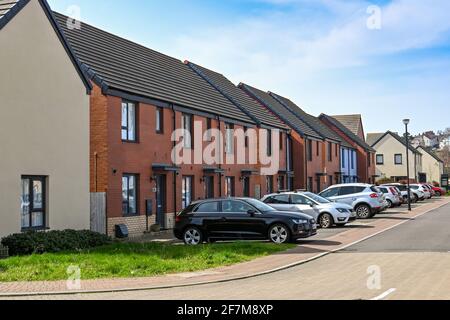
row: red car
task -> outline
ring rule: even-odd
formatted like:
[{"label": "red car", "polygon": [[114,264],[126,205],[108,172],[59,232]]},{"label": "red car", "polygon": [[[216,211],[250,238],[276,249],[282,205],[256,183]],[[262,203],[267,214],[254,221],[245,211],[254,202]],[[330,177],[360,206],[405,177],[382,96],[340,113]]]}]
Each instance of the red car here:
[{"label": "red car", "polygon": [[434,187],[434,186],[432,187],[433,191],[435,191],[436,196],[442,196],[446,194],[446,190],[442,189],[444,188],[438,187]]}]

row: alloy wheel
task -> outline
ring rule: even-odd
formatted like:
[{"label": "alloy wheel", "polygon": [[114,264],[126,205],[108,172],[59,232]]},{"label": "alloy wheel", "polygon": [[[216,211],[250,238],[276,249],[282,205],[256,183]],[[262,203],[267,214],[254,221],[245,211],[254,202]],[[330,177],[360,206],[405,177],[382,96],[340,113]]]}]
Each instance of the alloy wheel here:
[{"label": "alloy wheel", "polygon": [[270,240],[274,243],[278,244],[282,244],[286,242],[288,240],[289,234],[288,230],[283,226],[279,225],[277,225],[272,228],[270,232]]},{"label": "alloy wheel", "polygon": [[320,226],[325,229],[330,228],[332,225],[333,224],[331,216],[328,214],[324,214],[320,217],[319,222]]},{"label": "alloy wheel", "polygon": [[194,228],[190,228],[185,231],[184,238],[184,242],[188,245],[199,245],[202,237],[200,231]]},{"label": "alloy wheel", "polygon": [[357,208],[356,212],[359,218],[366,219],[370,217],[371,211],[370,213],[370,208],[368,206],[362,205]]}]

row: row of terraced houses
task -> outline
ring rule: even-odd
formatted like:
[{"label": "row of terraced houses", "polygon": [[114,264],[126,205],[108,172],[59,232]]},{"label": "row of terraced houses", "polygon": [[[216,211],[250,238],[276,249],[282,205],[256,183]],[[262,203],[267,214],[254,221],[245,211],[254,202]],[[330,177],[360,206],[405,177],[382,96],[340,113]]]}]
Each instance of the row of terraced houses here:
[{"label": "row of terraced houses", "polygon": [[[242,83],[235,85],[224,75],[188,61],[183,62],[84,23],[78,25],[63,15],[52,11],[45,0],[8,0],[0,2],[0,83],[1,109],[4,121],[0,128],[0,168],[1,236],[26,230],[77,229],[99,228],[113,236],[115,225],[125,224],[132,235],[142,234],[155,224],[167,229],[173,225],[175,214],[194,200],[215,197],[241,196],[259,198],[268,193],[301,189],[319,192],[331,184],[351,182],[375,183],[375,150],[366,144],[361,116],[334,116],[323,114],[317,117],[307,113],[293,101],[279,94]],[[183,137],[180,155],[194,158],[197,147],[209,148],[213,139],[219,147],[212,153],[220,159],[239,154],[238,146],[243,146],[245,162],[208,162],[178,163],[172,153],[178,145],[172,134],[180,129],[191,134]],[[277,171],[265,176],[261,170],[269,165],[259,159],[255,162],[249,161],[256,148],[269,158],[275,154]],[[256,147],[251,144],[248,135],[240,145],[232,133],[251,131],[259,138]],[[218,136],[209,136],[210,129],[216,129]]]}]

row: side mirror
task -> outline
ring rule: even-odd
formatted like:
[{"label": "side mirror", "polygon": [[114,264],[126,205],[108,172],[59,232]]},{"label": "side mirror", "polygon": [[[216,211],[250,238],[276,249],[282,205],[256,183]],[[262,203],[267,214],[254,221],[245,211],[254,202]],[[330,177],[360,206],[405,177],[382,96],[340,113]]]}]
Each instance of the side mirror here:
[{"label": "side mirror", "polygon": [[247,214],[248,213],[251,217],[253,217],[258,213],[254,210],[248,210]]}]

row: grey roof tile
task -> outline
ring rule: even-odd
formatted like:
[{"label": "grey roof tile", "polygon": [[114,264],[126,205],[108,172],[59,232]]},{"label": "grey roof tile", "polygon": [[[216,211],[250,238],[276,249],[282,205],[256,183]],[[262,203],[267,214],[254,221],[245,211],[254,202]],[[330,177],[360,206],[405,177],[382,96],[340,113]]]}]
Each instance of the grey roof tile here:
[{"label": "grey roof tile", "polygon": [[319,118],[320,119],[325,119],[332,123],[334,125],[348,137],[361,147],[370,152],[375,152],[375,150],[358,136],[355,134],[349,129],[339,121],[335,118],[327,115],[325,114],[321,114]]},{"label": "grey roof tile", "polygon": [[322,136],[311,128],[304,122],[297,117],[276,100],[270,95],[268,93],[243,83],[239,84],[239,86],[242,90],[246,92],[253,98],[268,108],[274,113],[278,115],[283,121],[299,134],[318,139],[323,139]]},{"label": "grey roof tile", "polygon": [[241,108],[259,123],[264,125],[282,129],[288,129],[288,127],[275,115],[266,108],[257,102],[236,86],[228,79],[223,75],[193,63],[189,62],[184,62],[187,64],[198,74],[202,77],[232,102],[236,105]]},{"label": "grey roof tile", "polygon": [[55,12],[54,14],[79,60],[87,66],[95,74],[97,81],[109,88],[144,97],[160,100],[184,107],[249,123],[256,124],[253,120],[205,81],[192,72],[190,68],[181,61],[87,24],[82,22],[80,29],[68,29],[66,22],[67,17]]},{"label": "grey roof tile", "polygon": [[362,116],[359,114],[354,114],[352,115],[332,115],[331,117],[335,118],[337,120],[345,126],[356,135],[358,136],[360,128],[361,128],[362,120]]}]

